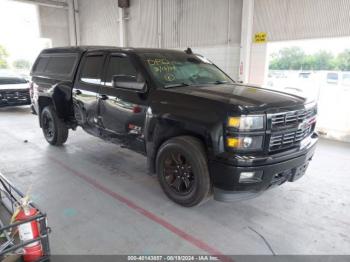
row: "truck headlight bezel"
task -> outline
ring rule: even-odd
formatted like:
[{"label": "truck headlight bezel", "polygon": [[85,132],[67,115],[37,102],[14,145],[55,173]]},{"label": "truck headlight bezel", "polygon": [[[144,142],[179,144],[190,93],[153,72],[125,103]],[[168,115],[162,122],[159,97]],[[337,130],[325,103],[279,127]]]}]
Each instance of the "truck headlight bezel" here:
[{"label": "truck headlight bezel", "polygon": [[232,129],[239,131],[254,131],[265,130],[265,115],[242,115],[240,116],[232,116],[228,117],[227,126]]}]

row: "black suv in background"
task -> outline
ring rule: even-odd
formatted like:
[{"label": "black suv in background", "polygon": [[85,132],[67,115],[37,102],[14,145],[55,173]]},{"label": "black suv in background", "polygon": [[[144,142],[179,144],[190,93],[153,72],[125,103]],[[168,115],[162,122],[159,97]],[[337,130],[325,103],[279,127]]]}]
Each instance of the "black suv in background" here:
[{"label": "black suv in background", "polygon": [[171,50],[104,47],[69,47],[43,50],[34,65],[31,72],[34,89],[34,103],[45,138],[50,144],[59,146],[66,142],[69,129],[75,130],[79,126],[91,134],[118,143],[143,154],[147,157],[149,170],[157,173],[160,184],[168,197],[182,206],[193,206],[202,202],[213,193],[216,200],[226,201],[249,198],[256,196],[266,190],[287,181],[292,182],[303,176],[314,153],[317,137],[315,130],[317,109],[315,104],[300,97],[256,87],[237,84],[220,69],[205,58],[195,54],[189,49],[183,52]]},{"label": "black suv in background", "polygon": [[11,106],[30,105],[31,103],[30,90],[30,86],[29,81],[20,76],[16,75],[9,71],[5,70],[0,70],[0,107]]}]

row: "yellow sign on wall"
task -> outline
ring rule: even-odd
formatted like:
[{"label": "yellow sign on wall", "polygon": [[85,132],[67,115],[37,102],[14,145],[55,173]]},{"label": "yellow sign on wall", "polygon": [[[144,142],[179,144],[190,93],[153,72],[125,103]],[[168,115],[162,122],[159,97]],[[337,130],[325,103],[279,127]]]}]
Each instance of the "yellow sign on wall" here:
[{"label": "yellow sign on wall", "polygon": [[267,41],[267,33],[265,32],[259,32],[255,34],[254,37],[254,43],[266,43]]}]

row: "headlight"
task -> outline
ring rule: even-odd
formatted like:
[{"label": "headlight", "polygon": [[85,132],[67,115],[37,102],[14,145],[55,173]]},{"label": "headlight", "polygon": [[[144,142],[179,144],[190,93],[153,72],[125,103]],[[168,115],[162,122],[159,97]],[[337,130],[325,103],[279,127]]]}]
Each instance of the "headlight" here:
[{"label": "headlight", "polygon": [[240,150],[260,150],[262,149],[263,141],[263,136],[244,136],[240,137],[228,137],[227,140],[227,146],[230,148]]},{"label": "headlight", "polygon": [[229,117],[228,122],[228,127],[234,128],[238,130],[260,130],[264,129],[264,116],[262,115],[258,115],[254,116],[247,116],[233,117]]}]

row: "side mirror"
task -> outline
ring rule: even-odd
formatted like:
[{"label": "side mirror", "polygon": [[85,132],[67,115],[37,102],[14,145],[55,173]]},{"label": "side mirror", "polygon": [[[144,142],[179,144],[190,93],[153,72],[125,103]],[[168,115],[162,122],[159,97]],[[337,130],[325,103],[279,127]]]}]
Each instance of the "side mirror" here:
[{"label": "side mirror", "polygon": [[146,85],[145,81],[137,81],[137,80],[135,76],[125,75],[114,75],[112,78],[112,85],[113,87],[123,89],[132,91],[137,92],[142,92],[140,93],[146,92]]}]

